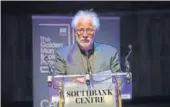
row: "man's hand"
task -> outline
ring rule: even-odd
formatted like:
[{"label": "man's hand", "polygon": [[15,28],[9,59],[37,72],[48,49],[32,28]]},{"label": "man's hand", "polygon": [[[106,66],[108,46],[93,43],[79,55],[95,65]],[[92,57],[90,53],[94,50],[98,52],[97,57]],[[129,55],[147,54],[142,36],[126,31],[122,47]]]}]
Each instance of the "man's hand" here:
[{"label": "man's hand", "polygon": [[80,84],[84,84],[86,80],[85,79],[84,77],[80,77],[78,78],[74,78],[72,81],[72,82]]}]

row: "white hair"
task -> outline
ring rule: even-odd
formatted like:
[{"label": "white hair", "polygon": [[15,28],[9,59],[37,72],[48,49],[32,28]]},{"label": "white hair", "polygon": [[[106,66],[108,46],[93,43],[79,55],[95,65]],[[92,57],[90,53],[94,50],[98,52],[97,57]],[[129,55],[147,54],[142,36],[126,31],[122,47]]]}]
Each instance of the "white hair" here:
[{"label": "white hair", "polygon": [[73,18],[72,21],[71,26],[75,29],[77,25],[80,20],[79,19],[83,17],[89,17],[93,20],[92,21],[94,28],[98,30],[100,26],[100,22],[97,14],[91,10],[84,10],[86,11],[81,10],[80,11],[79,10]]}]

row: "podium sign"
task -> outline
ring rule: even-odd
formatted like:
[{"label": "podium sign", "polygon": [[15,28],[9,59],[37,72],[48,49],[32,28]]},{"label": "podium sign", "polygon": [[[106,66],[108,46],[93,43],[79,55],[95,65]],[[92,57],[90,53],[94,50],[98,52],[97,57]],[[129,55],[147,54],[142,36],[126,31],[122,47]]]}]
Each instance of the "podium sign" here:
[{"label": "podium sign", "polygon": [[[70,85],[65,87],[64,90],[65,102],[64,107],[96,107],[94,106],[99,107],[116,107],[116,100],[115,98],[116,94],[115,89],[113,84],[112,88],[111,86],[110,89],[102,88],[98,89],[100,88],[95,87],[95,89],[88,89],[87,85],[85,84],[80,85],[78,84],[74,84],[74,83]],[[98,84],[95,86],[100,85],[102,84]]]}]

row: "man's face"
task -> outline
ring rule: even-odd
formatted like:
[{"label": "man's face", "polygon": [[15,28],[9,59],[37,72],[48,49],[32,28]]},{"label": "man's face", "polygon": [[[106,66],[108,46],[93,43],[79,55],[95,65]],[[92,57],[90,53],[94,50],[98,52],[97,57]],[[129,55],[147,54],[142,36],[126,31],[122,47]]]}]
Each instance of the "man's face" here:
[{"label": "man's face", "polygon": [[94,40],[95,32],[94,26],[93,26],[91,18],[87,17],[84,17],[80,18],[80,19],[78,23],[75,30],[76,34],[75,32],[76,36],[76,40],[80,46],[83,50],[87,50],[92,48]]}]

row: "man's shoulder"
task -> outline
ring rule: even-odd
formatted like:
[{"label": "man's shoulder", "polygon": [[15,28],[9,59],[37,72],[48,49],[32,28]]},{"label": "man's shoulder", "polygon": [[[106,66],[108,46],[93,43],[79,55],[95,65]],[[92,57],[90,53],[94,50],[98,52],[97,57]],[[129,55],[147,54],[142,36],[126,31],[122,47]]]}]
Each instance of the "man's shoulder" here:
[{"label": "man's shoulder", "polygon": [[117,52],[117,49],[115,47],[108,45],[100,43],[96,43],[96,45],[97,49],[101,49],[102,51],[106,52],[110,51],[108,52]]},{"label": "man's shoulder", "polygon": [[57,52],[61,54],[68,53],[70,53],[68,52],[72,49],[73,45],[69,45],[61,47],[60,47],[56,49]]}]

